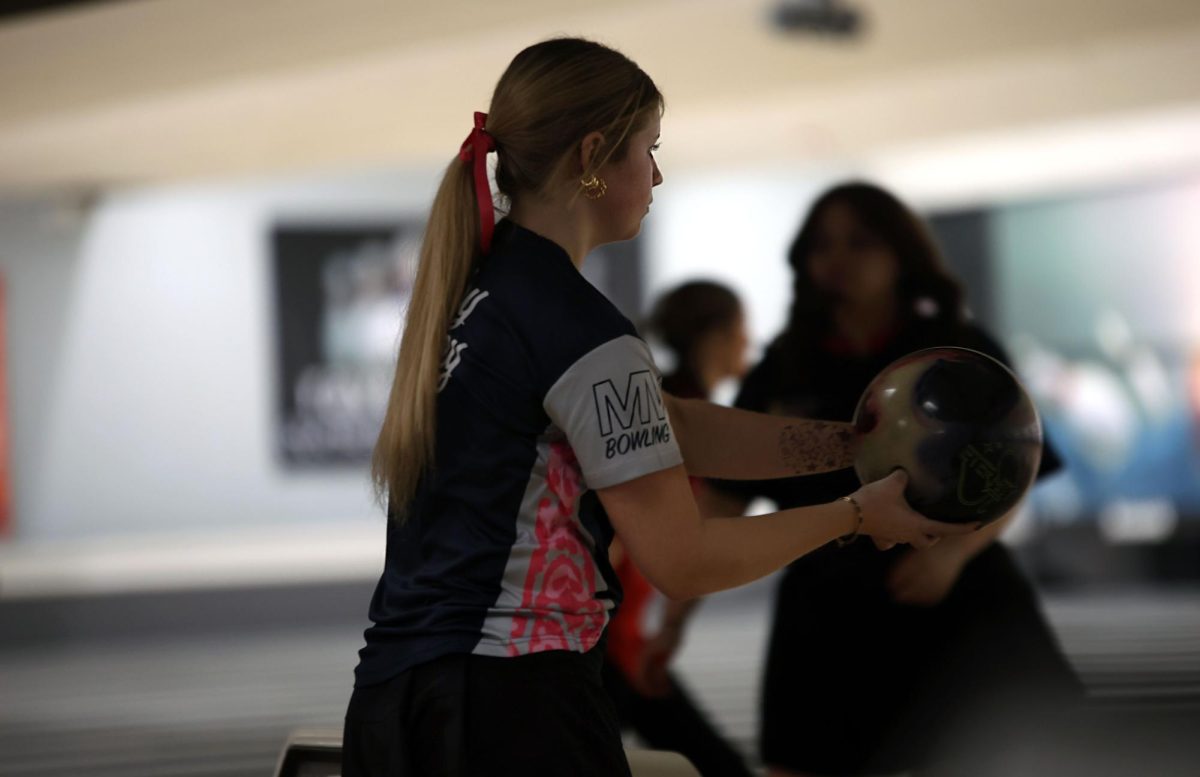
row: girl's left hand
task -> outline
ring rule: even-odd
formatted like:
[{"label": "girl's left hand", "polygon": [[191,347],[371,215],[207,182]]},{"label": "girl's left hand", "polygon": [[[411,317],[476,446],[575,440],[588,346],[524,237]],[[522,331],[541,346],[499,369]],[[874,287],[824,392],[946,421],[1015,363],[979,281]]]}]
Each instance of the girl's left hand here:
[{"label": "girl's left hand", "polygon": [[953,587],[966,564],[967,558],[953,542],[944,541],[929,548],[909,551],[893,564],[888,572],[886,584],[893,599],[899,603],[920,606],[934,606],[943,601]]}]

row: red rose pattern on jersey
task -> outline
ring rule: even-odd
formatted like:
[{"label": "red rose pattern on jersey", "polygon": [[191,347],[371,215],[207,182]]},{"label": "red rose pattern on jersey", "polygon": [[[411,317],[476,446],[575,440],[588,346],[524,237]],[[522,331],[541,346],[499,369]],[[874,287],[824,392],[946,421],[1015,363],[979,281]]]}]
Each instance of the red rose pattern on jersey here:
[{"label": "red rose pattern on jersey", "polygon": [[535,531],[538,545],[532,555],[525,582],[520,614],[513,617],[509,655],[556,650],[590,650],[600,640],[607,617],[605,605],[595,597],[597,570],[591,554],[581,538],[576,523],[572,520],[581,491],[582,473],[573,451],[565,442],[551,443],[547,467],[547,495],[539,501]]}]

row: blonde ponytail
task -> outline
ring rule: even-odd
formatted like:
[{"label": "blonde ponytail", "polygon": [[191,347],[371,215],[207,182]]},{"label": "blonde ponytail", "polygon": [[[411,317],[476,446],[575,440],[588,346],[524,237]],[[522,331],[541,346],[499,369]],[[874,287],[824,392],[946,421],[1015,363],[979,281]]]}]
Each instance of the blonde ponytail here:
[{"label": "blonde ponytail", "polygon": [[419,264],[402,336],[389,403],[372,458],[372,477],[378,499],[388,498],[391,516],[402,520],[422,473],[431,465],[435,449],[437,384],[449,325],[480,253],[480,226],[470,164],[457,157],[447,167],[432,206],[419,257]]}]

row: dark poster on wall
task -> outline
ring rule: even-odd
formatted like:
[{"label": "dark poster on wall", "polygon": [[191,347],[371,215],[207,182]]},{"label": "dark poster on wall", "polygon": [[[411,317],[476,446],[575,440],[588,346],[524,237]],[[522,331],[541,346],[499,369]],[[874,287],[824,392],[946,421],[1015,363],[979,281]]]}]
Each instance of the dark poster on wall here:
[{"label": "dark poster on wall", "polygon": [[411,295],[422,224],[411,222],[399,224],[331,225],[282,224],[272,229],[271,240],[276,328],[277,450],[287,466],[359,465],[368,461],[379,430],[392,381],[402,317]]},{"label": "dark poster on wall", "polygon": [[960,282],[965,295],[964,301],[973,319],[988,328],[996,328],[998,324],[997,302],[994,296],[996,285],[992,227],[993,213],[985,208],[936,213],[928,216],[928,224],[940,248],[948,269]]}]

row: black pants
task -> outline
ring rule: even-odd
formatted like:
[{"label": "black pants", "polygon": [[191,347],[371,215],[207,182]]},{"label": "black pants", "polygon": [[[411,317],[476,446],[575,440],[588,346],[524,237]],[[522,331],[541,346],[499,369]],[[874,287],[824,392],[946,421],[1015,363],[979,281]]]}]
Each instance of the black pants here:
[{"label": "black pants", "polygon": [[933,766],[944,760],[985,762],[991,754],[1058,715],[1069,715],[1083,699],[1082,686],[1059,650],[1053,634],[1041,615],[1036,595],[1001,544],[994,544],[970,561],[946,600],[934,607],[901,606],[891,599],[884,582],[889,567],[906,549],[880,553],[867,541],[842,549],[829,547],[798,560],[788,570],[778,588],[763,687],[763,762],[801,772],[831,775],[880,774]]},{"label": "black pants", "polygon": [[717,732],[672,675],[669,675],[670,693],[662,698],[644,697],[637,692],[613,664],[606,662],[603,671],[604,685],[611,695],[621,722],[633,730],[651,748],[677,752],[687,757],[704,777],[750,777],[750,773],[741,757]]},{"label": "black pants", "polygon": [[452,654],[407,670],[388,682],[354,690],[346,716],[343,743],[343,777],[458,777],[481,775],[629,775],[615,712],[600,679],[603,646],[583,654],[555,650],[511,659]]}]

